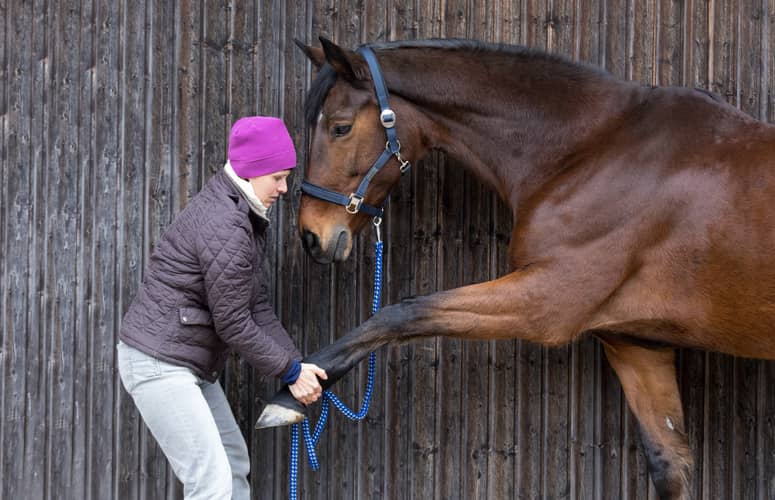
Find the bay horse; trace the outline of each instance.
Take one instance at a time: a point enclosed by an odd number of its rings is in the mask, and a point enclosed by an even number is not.
[[[307,358],[329,372],[323,387],[329,387],[369,353],[381,346],[434,336],[468,339],[518,339],[558,347],[590,334],[600,340],[639,426],[653,484],[661,498],[689,498],[693,457],[686,436],[675,368],[676,347],[709,350],[743,357],[775,359],[775,266],[771,257],[775,243],[775,126],[757,121],[706,91],[679,87],[656,87],[616,78],[600,68],[519,47],[460,40],[392,42],[369,45],[364,53],[347,50],[321,37],[322,49],[298,44],[319,71],[305,105],[306,118],[313,130],[305,184],[346,197],[347,210],[306,190],[299,207],[299,229],[306,251],[323,264],[348,258],[354,235],[368,225],[372,216],[359,206],[379,207],[399,180],[402,161],[415,162],[435,148],[455,158],[510,206],[514,222],[509,251],[510,273],[491,281],[402,300],[383,309],[352,331]],[[267,405],[257,426],[286,425],[304,418],[304,409],[285,388]],[[384,80],[391,108],[385,125],[385,107],[374,92],[379,80]],[[385,130],[393,129],[400,153],[385,145]],[[375,173],[370,167],[387,150],[386,165]],[[368,186],[362,199],[346,195],[357,192],[366,175]],[[370,68],[369,53],[382,73],[377,79]]]

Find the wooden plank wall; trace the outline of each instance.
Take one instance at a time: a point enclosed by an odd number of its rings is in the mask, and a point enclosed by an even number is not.
[[[292,131],[303,163],[308,136],[301,109],[313,70],[291,39],[314,43],[319,34],[352,48],[363,42],[438,37],[465,37],[537,47],[601,66],[619,76],[649,83],[695,86],[712,90],[753,116],[775,123],[775,2],[771,0],[397,0],[230,1],[0,0],[0,288],[0,499],[141,499],[180,498],[181,489],[117,379],[114,347],[121,318],[138,287],[151,249],[164,228],[223,162],[229,125],[240,116],[259,113],[283,116]],[[367,420],[358,425],[334,415],[319,447],[322,469],[316,473],[301,466],[300,492],[302,498],[479,499],[539,498],[654,499],[634,421],[612,371],[593,340],[553,350],[521,342],[468,342],[435,339],[379,351],[375,400]],[[388,214],[384,302],[492,278],[505,271],[511,216],[501,203],[452,160],[435,153],[415,166],[392,197]],[[696,457],[694,491],[696,498],[775,498],[774,363],[682,350],[678,363],[690,439]],[[303,351],[313,352],[368,317],[373,259],[370,233],[357,240],[353,260],[327,268],[311,263],[295,236],[295,208],[299,195],[296,189],[274,212],[270,276],[277,312]],[[221,378],[252,450],[254,498],[283,498],[287,492],[288,430],[252,431],[260,404],[277,388],[234,357]],[[337,392],[354,405],[365,384],[365,366],[338,385]],[[303,167],[292,179],[298,189]]]

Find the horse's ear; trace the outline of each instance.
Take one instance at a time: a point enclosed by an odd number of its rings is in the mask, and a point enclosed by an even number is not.
[[[326,61],[325,55],[322,48],[315,48],[306,45],[298,39],[294,38],[295,43],[304,53],[312,63],[318,70]]]
[[[364,58],[353,51],[342,48],[325,38],[321,36],[320,39],[325,55],[325,59],[333,68],[336,72],[338,76],[353,84],[362,85],[364,81],[370,78],[368,68]]]

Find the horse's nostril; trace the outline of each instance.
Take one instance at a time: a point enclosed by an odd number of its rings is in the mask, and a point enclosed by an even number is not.
[[[308,230],[304,230],[302,236],[302,242],[305,249],[309,251],[310,250],[315,249],[319,247],[319,242],[318,238],[316,234]]]

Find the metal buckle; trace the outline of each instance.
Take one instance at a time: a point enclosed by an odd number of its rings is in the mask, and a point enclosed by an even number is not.
[[[384,128],[390,128],[394,127],[396,120],[396,116],[393,110],[389,108],[385,108],[380,115],[380,121]]]
[[[351,214],[357,214],[359,211],[363,201],[363,197],[361,197],[353,193],[350,196],[348,205],[346,207],[346,211]]]

